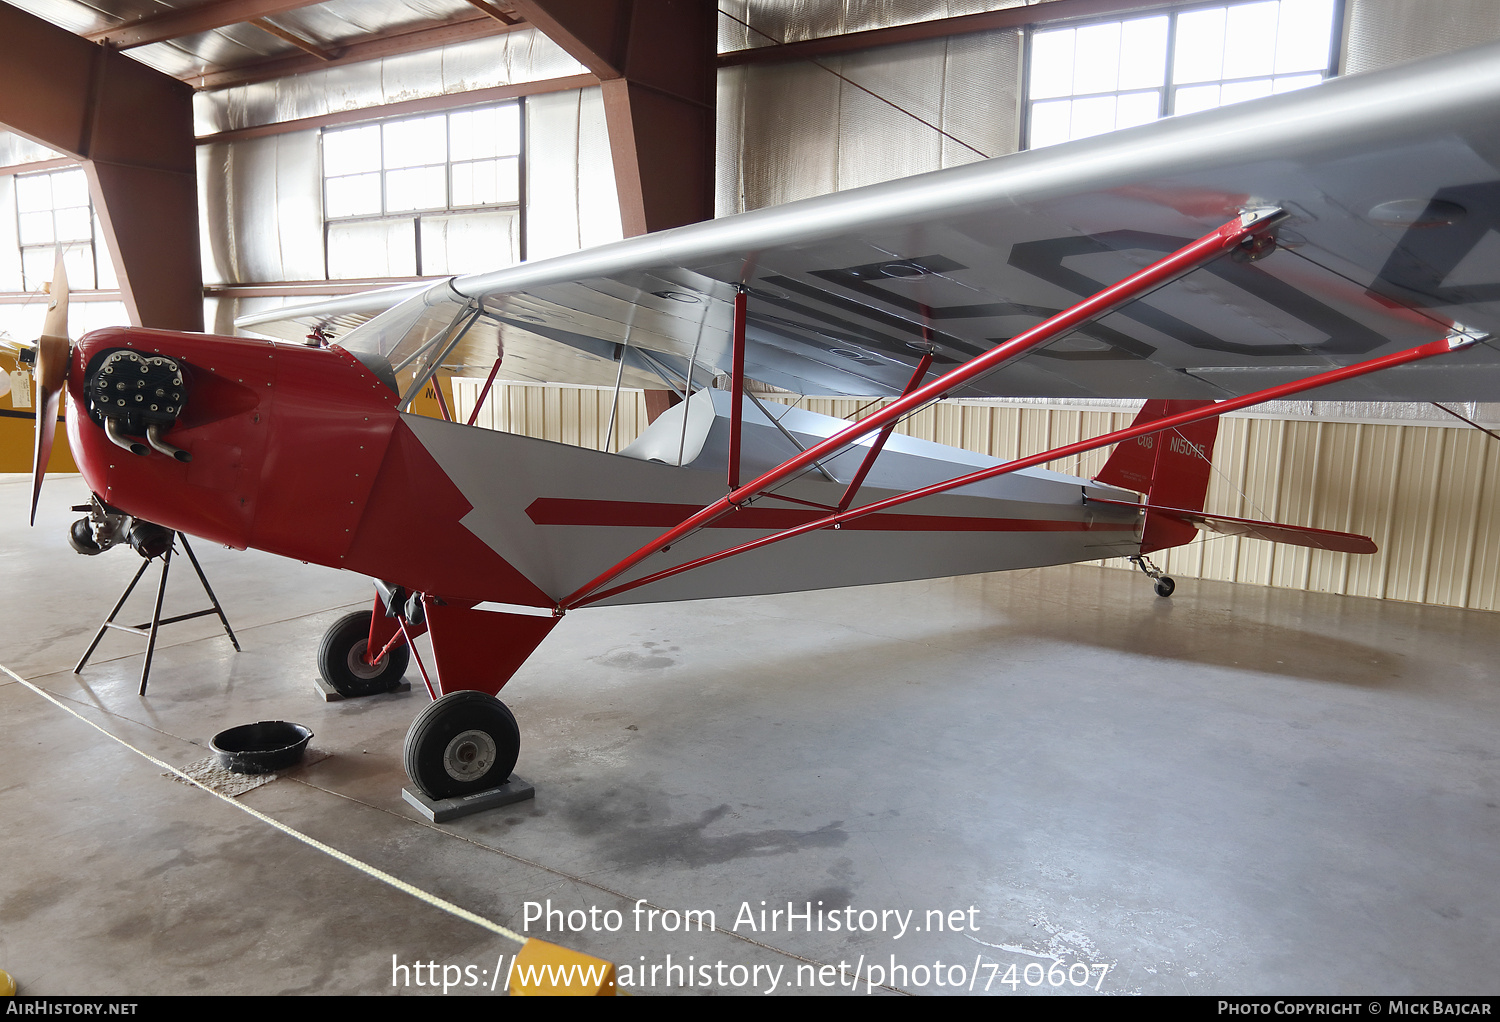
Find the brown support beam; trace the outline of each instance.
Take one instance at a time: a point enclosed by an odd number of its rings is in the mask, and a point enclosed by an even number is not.
[[[193,35],[236,24],[250,22],[312,5],[312,0],[218,0],[188,8],[170,10],[86,34],[83,38],[122,50],[189,35]]]
[[[133,324],[185,330],[202,330],[201,266],[199,252],[195,143],[190,88],[111,49],[96,45],[7,4],[0,4],[0,124],[52,149],[72,155],[82,161]]]
[[[945,18],[788,43],[755,47],[718,54],[718,67],[807,59],[889,45],[1002,29],[1011,29],[1067,19],[1125,14],[1133,11],[1164,6],[1161,0],[1048,0],[1028,6]]]
[[[289,297],[315,297],[352,294],[411,283],[440,280],[445,276],[420,277],[405,276],[401,277],[357,278],[350,279],[259,282],[232,284],[205,285],[203,291],[204,297],[234,298]]]
[[[624,75],[633,0],[517,0],[516,8],[526,19],[601,79],[620,77]],[[646,5],[660,0],[642,0]]]
[[[645,389],[644,396],[648,420],[648,424],[655,422],[657,418],[675,405],[682,403],[681,397],[671,390]]]
[[[116,302],[124,300],[122,292],[115,290],[69,290],[68,303],[81,302]],[[34,305],[47,301],[46,295],[41,292],[0,292],[0,305]]]
[[[71,156],[60,157],[0,167],[0,177],[31,173],[77,165],[78,161]]]
[[[632,236],[709,219],[713,217],[716,91],[716,6],[699,0],[514,0],[515,10],[601,79],[624,234]]]
[[[333,60],[337,53],[313,42],[264,18],[257,18],[248,23],[269,34],[286,42],[324,62]]]
[[[524,24],[507,25],[482,14],[476,14],[436,25],[378,33],[330,51],[332,58],[327,60],[305,54],[276,58],[246,65],[180,76],[196,89],[207,90],[254,83],[287,76],[488,37],[530,27]]]
[[[482,11],[488,16],[507,25],[515,25],[524,21],[512,11],[499,7],[484,0],[466,0],[470,5]]]
[[[423,113],[428,113],[484,105],[518,97],[581,89],[600,84],[593,74],[576,75],[402,101],[230,130],[199,136],[197,140],[200,145],[233,141]],[[0,168],[0,176],[8,172],[5,168]]]

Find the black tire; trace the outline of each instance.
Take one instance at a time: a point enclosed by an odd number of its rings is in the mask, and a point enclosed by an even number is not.
[[[365,664],[362,658],[367,649],[372,613],[368,610],[349,614],[338,621],[325,633],[318,650],[318,665],[321,676],[343,697],[357,697],[389,691],[399,683],[408,667],[410,652],[404,643],[392,649],[381,662],[373,666]]]
[[[511,711],[498,699],[483,692],[464,690],[446,694],[424,708],[412,722],[404,747],[404,765],[410,779],[418,790],[434,801],[496,788],[509,779],[518,758],[520,746],[519,728]]]
[[[1170,576],[1163,576],[1156,580],[1154,588],[1157,595],[1164,598],[1170,597],[1175,590],[1175,582]]]

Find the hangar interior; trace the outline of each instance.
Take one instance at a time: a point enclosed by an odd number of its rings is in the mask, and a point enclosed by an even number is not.
[[[833,993],[1494,993],[1500,824],[1494,617],[1500,605],[1499,401],[1433,406],[1291,401],[1224,420],[1206,509],[1375,536],[1382,552],[1365,558],[1214,536],[1160,558],[1182,585],[1165,601],[1134,575],[1086,564],[825,592],[591,610],[555,632],[504,691],[524,731],[519,773],[538,787],[536,799],[451,823],[429,823],[402,800],[402,741],[423,689],[325,704],[313,691],[313,650],[332,621],[371,602],[368,579],[249,551],[198,549],[244,650],[203,619],[166,629],[146,696],[139,696],[140,642],[112,635],[80,676],[69,670],[140,562],[127,552],[78,558],[64,536],[85,489],[76,476],[50,475],[35,529],[24,530],[30,477],[0,479],[8,577],[0,723],[8,889],[0,897],[0,963],[27,993],[482,993],[516,946],[419,895],[617,963],[631,992],[768,992]],[[599,3],[591,18],[557,2],[23,2],[0,5],[0,256],[0,340],[38,336],[55,245],[68,260],[74,333],[119,323],[233,333],[235,317],[287,305],[561,255],[625,237],[994,157],[1167,113],[1378,70],[1500,38],[1500,14],[1486,0],[1308,0],[1164,4],[1135,0],[743,0]],[[1218,22],[1219,44],[1279,8],[1327,25],[1326,60],[1099,87],[1048,80],[1035,57],[1159,20],[1180,38]],[[313,729],[317,758],[238,801],[419,890],[403,892],[163,773],[203,758],[215,731],[261,719],[298,720]],[[1133,402],[996,399],[945,403],[902,424],[903,433],[1014,458],[1127,424]],[[653,417],[650,393],[631,390],[606,437],[610,387],[563,387],[522,377],[495,385],[477,423],[548,440],[619,450]],[[759,927],[761,904],[877,912],[872,925]],[[7,473],[30,463],[29,401],[13,386],[6,407]],[[619,913],[620,926],[555,924],[527,918],[538,907]],[[165,612],[194,611],[202,596],[179,567]],[[854,418],[869,402],[812,395],[801,406]],[[410,982],[417,962],[458,967],[459,984]],[[454,379],[449,396],[466,419],[485,381]],[[1034,980],[1032,965],[1082,966],[1088,982]],[[1104,461],[1098,452],[1053,467],[1089,477]],[[716,929],[684,932],[685,911],[714,912]],[[895,933],[903,912],[944,923]],[[666,966],[715,964],[713,983]]]

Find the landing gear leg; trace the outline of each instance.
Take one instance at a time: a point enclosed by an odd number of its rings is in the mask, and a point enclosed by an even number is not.
[[[407,734],[403,759],[412,786],[403,797],[435,821],[533,797],[535,788],[512,775],[520,752],[519,730],[512,712],[495,696],[557,623],[560,617],[481,610],[462,604],[423,595],[421,605],[433,650],[437,698],[418,713]]]
[[[1147,557],[1143,555],[1131,556],[1129,560],[1154,581],[1154,588],[1157,595],[1164,598],[1171,596],[1175,590],[1175,581],[1167,575]]]

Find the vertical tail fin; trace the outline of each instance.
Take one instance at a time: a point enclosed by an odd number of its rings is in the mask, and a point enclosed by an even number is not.
[[[1210,477],[1212,453],[1218,430],[1217,416],[1160,433],[1146,435],[1118,444],[1095,481],[1143,493],[1149,506],[1192,511],[1202,511]],[[1146,511],[1141,554],[1185,544],[1197,533],[1193,525],[1181,520]],[[1205,406],[1214,402],[1175,400],[1147,400],[1133,423],[1141,424]]]

